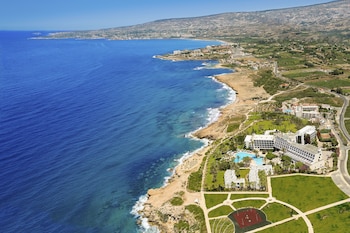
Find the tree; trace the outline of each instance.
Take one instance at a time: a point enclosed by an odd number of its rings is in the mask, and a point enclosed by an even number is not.
[[[281,159],[282,161],[283,167],[286,169],[288,169],[292,161],[292,160],[289,156],[283,155]]]
[[[264,170],[260,170],[258,171],[258,175],[260,182],[260,187],[264,189],[266,189],[267,183],[267,176]]]
[[[301,162],[299,161],[295,163],[295,168],[300,169],[302,168],[304,164]]]
[[[266,158],[270,160],[274,159],[275,157],[276,159],[276,155],[275,155],[271,152],[269,151],[266,155]]]
[[[243,158],[243,163],[246,165],[244,166],[249,166],[252,159],[253,158],[247,156]]]

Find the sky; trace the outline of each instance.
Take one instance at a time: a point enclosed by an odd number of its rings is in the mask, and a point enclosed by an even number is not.
[[[139,24],[161,19],[192,17],[209,15],[230,12],[237,12],[256,11],[301,6],[324,3],[332,0],[217,0],[219,1],[211,0],[0,0],[0,30],[86,30],[99,29]]]

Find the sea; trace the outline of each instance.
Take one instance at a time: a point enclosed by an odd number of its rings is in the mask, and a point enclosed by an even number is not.
[[[194,49],[222,43],[217,41],[185,40],[137,40],[115,41],[111,40],[37,39],[38,35],[43,36],[49,32],[33,32],[1,31],[0,37],[0,232],[46,232],[120,232],[124,233],[141,232],[157,232],[138,213],[147,197],[147,189],[165,186],[175,167],[187,156],[206,145],[206,141],[191,137],[191,133],[216,120],[219,115],[219,108],[235,100],[235,92],[213,79],[214,75],[232,72],[227,69],[214,69],[215,61],[172,61],[155,58],[156,55],[170,53],[175,50]]]

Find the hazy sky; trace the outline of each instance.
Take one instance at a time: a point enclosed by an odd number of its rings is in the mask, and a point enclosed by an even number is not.
[[[96,29],[132,25],[162,19],[201,16],[226,12],[255,11],[309,5],[328,2],[331,0],[0,0],[0,30],[73,30]]]

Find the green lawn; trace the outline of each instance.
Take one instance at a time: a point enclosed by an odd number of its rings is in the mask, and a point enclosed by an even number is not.
[[[288,203],[293,205],[302,211],[306,211],[314,209],[318,207],[342,200],[348,197],[335,185],[330,177],[316,177],[310,176],[296,175],[294,176],[271,178],[273,194],[277,199]]]
[[[211,232],[214,233],[233,233],[235,228],[233,223],[230,219],[225,217],[225,218],[216,219],[214,220],[210,220]]]
[[[210,218],[222,216],[226,216],[230,214],[230,213],[234,211],[233,210],[230,206],[224,205],[225,206],[221,206],[209,212],[208,217]]]
[[[346,120],[344,121],[345,125],[345,126],[347,130],[349,134],[350,132],[350,120]]]
[[[296,125],[290,123],[292,122],[288,121],[282,121],[278,123],[278,126],[275,121],[267,120],[262,120],[264,121],[257,122],[250,127],[245,131],[246,134],[250,134],[254,133],[258,134],[262,134],[267,130],[276,129],[283,132],[287,132],[292,131],[290,132],[295,132],[298,130]]]
[[[299,220],[293,220],[283,224],[273,227],[267,229],[262,231],[259,231],[259,233],[308,233],[308,230],[306,224],[302,218],[297,219]],[[318,233],[316,230],[315,233]]]
[[[233,205],[236,209],[238,209],[246,207],[253,207],[258,209],[267,202],[263,200],[247,200],[245,201],[234,202]]]
[[[217,205],[222,203],[227,199],[228,195],[226,194],[205,194],[205,201],[207,208],[210,208]]]
[[[350,221],[350,203],[348,203],[328,209],[315,213],[309,216],[308,216],[314,227],[314,232],[317,233],[329,233],[327,232],[340,233],[347,232],[349,231]]]
[[[347,107],[344,117],[346,118],[350,118],[350,107]]]
[[[348,155],[347,166],[347,170],[350,176],[350,152],[349,150]]]
[[[238,194],[232,193],[230,199],[232,200],[246,198],[253,197],[257,197],[266,198],[270,195],[266,194]]]
[[[267,218],[267,220],[271,222],[277,222],[290,217],[292,216],[293,210],[288,207],[278,203],[271,203],[267,205],[261,210],[266,214]]]

